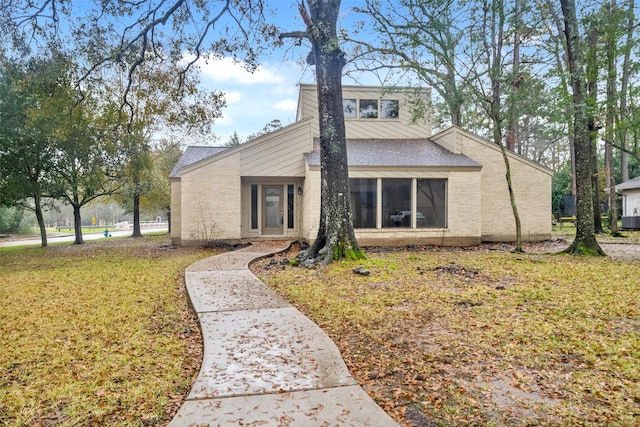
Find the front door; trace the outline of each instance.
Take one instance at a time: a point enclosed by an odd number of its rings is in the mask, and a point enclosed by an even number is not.
[[[263,208],[262,235],[283,235],[284,218],[283,203],[283,186],[270,186],[264,185],[262,188],[262,204]]]

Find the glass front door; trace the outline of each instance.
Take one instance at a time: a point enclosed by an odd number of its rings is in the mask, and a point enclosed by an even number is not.
[[[262,201],[263,208],[262,235],[282,235],[283,233],[284,220],[283,203],[283,186],[262,186],[263,199]]]

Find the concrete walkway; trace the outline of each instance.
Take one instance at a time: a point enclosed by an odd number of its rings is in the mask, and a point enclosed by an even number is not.
[[[380,426],[398,426],[395,422],[367,396],[351,376],[334,343],[317,325],[269,289],[249,271],[248,266],[252,260],[285,250],[291,243],[286,241],[257,242],[240,250],[219,255],[192,264],[186,271],[186,281],[188,292],[200,321],[204,342],[204,358],[199,375],[185,402],[168,426]]]

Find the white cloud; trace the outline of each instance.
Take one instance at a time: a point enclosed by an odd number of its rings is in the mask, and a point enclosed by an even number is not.
[[[296,101],[292,99],[287,99],[279,102],[273,105],[273,108],[282,111],[296,111],[297,107],[297,101]]]
[[[269,64],[264,64],[260,66],[252,73],[246,70],[243,64],[235,62],[232,58],[227,57],[219,58],[210,56],[201,58],[196,62],[203,76],[208,79],[216,83],[232,83],[245,85],[264,84],[280,84],[284,83],[283,77],[270,69]],[[184,54],[184,61],[192,60],[193,54]]]
[[[243,98],[242,94],[240,92],[236,91],[228,91],[230,92],[225,92],[225,98],[227,105],[232,104],[234,104],[240,102]]]

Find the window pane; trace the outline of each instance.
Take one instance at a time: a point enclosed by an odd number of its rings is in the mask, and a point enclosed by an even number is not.
[[[288,217],[287,226],[289,229],[294,228],[294,187],[293,183],[288,185],[287,196],[288,205],[287,212],[287,219]]]
[[[382,179],[382,197],[383,219],[383,227],[411,227],[411,179]]]
[[[353,214],[354,228],[376,228],[377,188],[377,179],[350,179],[349,181]]]
[[[378,100],[360,100],[360,118],[378,118]]]
[[[422,228],[442,228],[446,227],[446,215],[447,211],[446,206],[446,185],[447,181],[443,179],[419,179],[417,182],[417,227]]]
[[[354,99],[343,99],[343,105],[344,117],[347,118],[356,118],[356,100]]]
[[[386,119],[399,119],[399,100],[381,100],[381,118]]]
[[[251,229],[258,229],[258,185],[252,183],[251,188]]]

